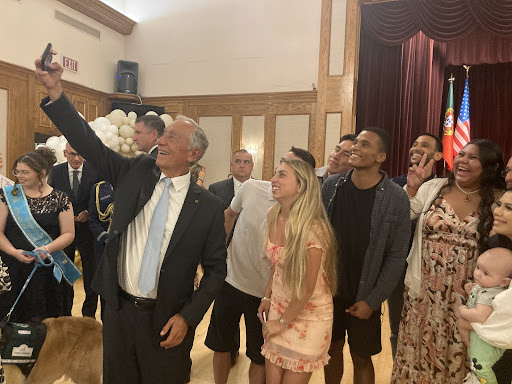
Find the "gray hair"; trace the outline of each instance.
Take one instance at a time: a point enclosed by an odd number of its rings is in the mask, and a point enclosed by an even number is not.
[[[196,162],[200,160],[204,155],[209,144],[205,133],[203,129],[192,119],[188,117],[182,115],[178,115],[175,120],[176,121],[180,120],[185,121],[194,125],[195,129],[191,134],[189,138],[189,145],[188,149],[190,150],[196,148],[200,148],[201,154],[196,161]]]

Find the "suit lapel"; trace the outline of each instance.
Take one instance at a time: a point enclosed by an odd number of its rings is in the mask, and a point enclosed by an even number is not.
[[[202,188],[197,185],[192,180],[188,191],[175,227],[165,256],[164,261],[167,259],[186,231],[194,217],[195,213],[199,206],[200,201],[199,196]]]

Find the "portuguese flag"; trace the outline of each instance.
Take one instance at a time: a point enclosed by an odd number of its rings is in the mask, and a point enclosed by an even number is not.
[[[454,122],[453,95],[453,83],[454,79],[452,74],[449,80],[450,84],[449,89],[447,100],[445,116],[442,141],[443,147],[443,156],[446,166],[447,170],[452,170],[453,166],[453,144]]]

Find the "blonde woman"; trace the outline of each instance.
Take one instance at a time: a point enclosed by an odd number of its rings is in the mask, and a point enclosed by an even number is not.
[[[313,370],[320,369],[327,364],[329,357],[327,352],[330,346],[333,314],[332,296],[336,289],[335,238],[320,197],[319,183],[312,167],[303,161],[294,159],[282,159],[272,180],[273,197],[278,201],[269,211],[265,249],[267,256],[271,262],[273,271],[257,314],[263,324],[263,334],[265,342],[261,350],[266,359],[266,379],[268,384],[279,383],[308,383]]]

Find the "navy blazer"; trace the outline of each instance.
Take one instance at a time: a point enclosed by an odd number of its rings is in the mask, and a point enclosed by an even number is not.
[[[159,339],[159,332],[170,318],[177,313],[181,314],[190,326],[195,327],[202,319],[223,284],[226,274],[226,250],[224,228],[224,216],[221,202],[205,189],[191,181],[183,206],[174,230],[160,270],[153,324],[156,343]],[[49,98],[45,98],[41,103],[41,107],[74,148],[96,167],[101,168],[106,181],[110,182],[116,192],[113,219],[103,255],[93,283],[93,288],[112,306],[117,307],[119,302],[118,270],[118,258],[122,235],[150,198],[161,173],[153,158],[147,155],[140,155],[135,158],[127,158],[105,146],[83,118],[81,118],[65,94],[48,105]],[[194,279],[199,262],[205,271],[199,290],[194,291]]]
[[[233,178],[229,178],[224,180],[211,184],[208,189],[211,192],[222,199],[224,206],[224,210],[229,207],[234,196],[234,183]]]
[[[48,184],[56,189],[66,193],[68,195],[73,207],[74,215],[75,217],[81,212],[89,209],[89,203],[90,193],[92,186],[101,180],[97,171],[91,164],[86,161],[84,161],[80,183],[77,197],[74,196],[69,179],[68,166],[67,162],[58,164],[54,166],[49,178]]]

